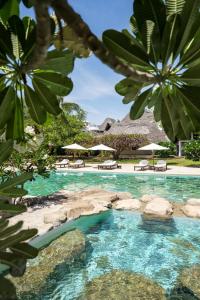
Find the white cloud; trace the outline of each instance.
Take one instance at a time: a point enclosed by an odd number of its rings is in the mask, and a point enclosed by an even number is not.
[[[71,94],[70,93],[70,98],[71,100],[80,102],[82,100],[96,100],[103,97],[103,98],[110,97],[116,97],[116,93],[114,89],[114,87],[116,83],[113,79],[114,78],[106,78],[99,74],[93,70],[91,70],[87,69],[82,66],[78,65],[77,67],[76,65],[76,73],[73,77],[74,88]]]

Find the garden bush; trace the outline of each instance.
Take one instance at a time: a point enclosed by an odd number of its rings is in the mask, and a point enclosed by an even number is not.
[[[156,155],[158,155],[158,157],[163,158],[167,158],[171,156],[175,156],[177,151],[176,149],[176,145],[174,143],[170,142],[160,142],[159,145],[169,148],[169,150],[156,151]]]
[[[191,141],[185,144],[184,150],[185,156],[188,159],[195,161],[200,161],[200,141],[198,140],[195,140]]]
[[[100,144],[104,144],[112,148],[116,149],[116,152],[113,152],[114,159],[118,159],[121,153],[125,150],[136,150],[141,147],[149,143],[149,142],[145,135],[135,134],[126,135],[128,134],[123,134],[115,135],[109,134],[107,135],[97,136],[86,146],[90,147],[94,145]]]

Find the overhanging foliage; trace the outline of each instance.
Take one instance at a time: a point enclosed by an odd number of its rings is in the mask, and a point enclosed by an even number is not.
[[[147,72],[155,77],[156,81],[154,84],[139,83],[130,78],[124,79],[116,85],[116,90],[120,95],[124,96],[123,101],[125,103],[133,102],[130,113],[131,119],[137,119],[141,117],[146,107],[153,108],[155,120],[161,122],[164,129],[169,138],[173,141],[180,139],[189,139],[192,132],[198,132],[200,128],[200,103],[199,99],[200,91],[200,78],[199,74],[200,66],[200,25],[199,21],[200,17],[200,2],[197,0],[192,1],[188,0],[135,0],[133,6],[134,13],[130,20],[131,28],[131,32],[124,30],[121,32],[114,30],[106,30],[103,35],[103,40],[108,49],[114,53],[120,59],[137,70]]]

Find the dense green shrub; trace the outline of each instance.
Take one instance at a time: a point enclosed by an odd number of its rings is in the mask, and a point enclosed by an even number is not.
[[[126,135],[128,134],[123,134],[115,135],[109,134],[107,135],[97,136],[92,139],[87,145],[89,147],[99,144],[104,144],[112,148],[116,149],[116,152],[112,152],[115,159],[118,159],[121,153],[125,150],[136,150],[140,147],[141,147],[149,143],[149,142],[145,135],[135,134]]]
[[[184,150],[185,156],[188,159],[190,159],[194,161],[199,161],[200,159],[200,141],[198,140],[195,140],[191,141],[185,144]]]
[[[169,148],[169,150],[156,151],[156,155],[157,155],[161,158],[166,158],[171,156],[175,156],[177,151],[176,149],[176,145],[174,143],[170,142],[160,142],[159,145]]]

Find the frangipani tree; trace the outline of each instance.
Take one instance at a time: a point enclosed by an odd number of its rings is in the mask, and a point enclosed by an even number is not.
[[[131,28],[131,34],[127,29],[121,32],[114,30],[108,30],[103,33],[103,41],[109,50],[113,53],[122,61],[140,71],[146,72],[154,77],[154,82],[146,82],[148,83],[137,82],[129,77],[119,82],[116,86],[116,90],[120,95],[124,96],[123,103],[128,103],[133,102],[130,113],[131,119],[137,119],[141,117],[144,112],[145,107],[153,108],[155,120],[161,122],[164,129],[169,138],[173,141],[190,138],[192,132],[198,132],[200,129],[200,28],[200,0],[134,0],[133,9],[133,14],[130,20]]]

